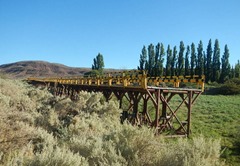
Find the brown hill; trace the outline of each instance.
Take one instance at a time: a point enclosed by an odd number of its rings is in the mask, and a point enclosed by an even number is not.
[[[84,73],[88,72],[92,69],[88,68],[79,68],[69,67],[61,64],[51,63],[43,61],[23,61],[19,62],[13,63],[8,64],[0,65],[0,72],[7,75],[12,78],[18,78],[37,77],[45,77],[64,76],[80,76],[84,75]]]
[[[30,77],[55,77],[74,76],[82,76],[86,73],[92,70],[90,69],[92,68],[79,68],[66,66],[62,64],[52,63],[51,63],[44,61],[22,61],[14,63],[0,65],[0,73],[1,73],[8,76],[6,77],[22,79]],[[104,69],[104,72],[117,72],[122,71],[124,70],[114,69]]]

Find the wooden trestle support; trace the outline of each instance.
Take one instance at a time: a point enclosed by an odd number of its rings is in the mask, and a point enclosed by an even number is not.
[[[59,96],[66,95],[76,100],[77,94],[81,91],[96,92],[100,92],[103,94],[107,102],[114,95],[119,102],[119,106],[123,111],[121,118],[121,122],[127,120],[134,125],[140,126],[147,125],[156,128],[156,134],[161,134],[172,137],[179,136],[189,136],[191,133],[191,117],[192,107],[198,97],[202,93],[203,89],[194,89],[173,87],[173,88],[155,86],[148,86],[150,78],[140,76],[138,81],[134,81],[134,85],[138,82],[138,86],[127,86],[130,85],[129,79],[126,80],[122,79],[119,84],[114,84],[108,77],[105,84],[103,80],[88,81],[90,80],[81,81],[78,77],[78,82],[68,78],[67,81],[62,81],[62,77],[59,81],[48,79],[44,79],[29,78],[27,82],[34,84],[44,83],[54,94]],[[204,87],[204,81],[202,78],[198,80],[194,83],[201,83]],[[128,102],[128,107],[123,108],[123,100]],[[192,80],[188,78],[189,82]],[[149,107],[154,107],[150,109]]]

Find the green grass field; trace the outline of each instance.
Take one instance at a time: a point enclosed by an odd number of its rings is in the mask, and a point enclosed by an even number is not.
[[[222,157],[226,158],[228,162],[238,164],[236,163],[240,163],[240,104],[240,95],[227,96],[217,95],[201,95],[196,103],[193,108],[192,117],[192,135],[195,136],[201,134],[207,137],[216,138],[221,138],[222,153]]]

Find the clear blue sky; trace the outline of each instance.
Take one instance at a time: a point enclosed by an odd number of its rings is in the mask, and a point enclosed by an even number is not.
[[[168,44],[179,47],[180,40],[184,42],[185,46],[189,45],[193,42],[197,45],[201,39],[206,50],[209,39],[219,39],[222,56],[224,45],[227,44],[230,51],[230,62],[233,66],[240,57],[240,0],[137,0],[0,0],[0,64],[3,64],[26,60],[40,60],[64,64],[69,66],[78,67],[91,67],[94,58],[99,53],[103,54],[106,68],[120,68],[129,69],[136,68],[139,64],[139,57],[143,45],[148,46],[151,42],[155,45],[159,42],[163,43],[166,49]]]

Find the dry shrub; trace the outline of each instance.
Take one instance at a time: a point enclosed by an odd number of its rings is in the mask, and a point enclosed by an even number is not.
[[[157,165],[163,166],[167,165],[172,166],[191,166],[213,166],[224,165],[224,163],[219,160],[220,156],[220,140],[214,140],[205,138],[202,136],[198,136],[200,137],[194,138],[192,140],[184,139],[179,139],[175,141],[177,142],[171,142],[173,141],[163,143],[159,155],[160,157],[158,163],[157,161]]]
[[[167,140],[158,136],[154,136],[154,131],[145,127],[139,128],[126,123],[120,124],[120,116],[121,110],[118,109],[118,103],[113,101],[105,102],[102,94],[96,93],[81,92],[78,97],[78,100],[74,102],[67,98],[54,97],[44,89],[37,89],[19,81],[16,81],[0,78],[0,113],[1,119],[0,124],[1,128],[0,133],[0,165],[99,165],[174,165],[180,166],[189,165],[193,166],[204,165],[222,165],[219,159],[220,145],[219,140],[213,140],[202,137],[187,139]]]
[[[4,154],[3,157],[9,153],[16,150],[20,149],[30,142],[32,138],[36,137],[35,130],[35,128],[21,122],[12,122],[7,123],[1,123],[0,138],[0,152],[1,150]]]
[[[154,136],[154,132],[145,127],[139,128],[135,127],[125,123],[121,127],[118,131],[116,131],[104,136],[105,140],[105,141],[109,141],[112,142],[115,147],[117,153],[121,154],[128,163],[130,165],[154,165],[156,162],[158,157],[157,153],[160,148],[158,140],[162,140],[161,139]]]
[[[35,137],[34,129],[35,128],[31,126],[34,124],[35,119],[38,115],[35,109],[36,106],[34,101],[33,101],[27,96],[28,91],[25,87],[26,85],[20,82],[6,79],[0,79],[0,113],[1,119],[0,124],[1,128],[0,133],[0,150],[3,154],[0,161],[1,164],[7,159],[10,154],[19,149],[26,146],[31,139]]]
[[[64,147],[61,148],[57,147],[49,146],[51,147],[46,147],[41,153],[37,153],[35,157],[31,160],[25,165],[36,166],[44,166],[49,165],[66,166],[83,166],[88,165],[88,163],[84,158],[77,154],[72,153],[71,151]]]
[[[34,139],[33,139],[24,147],[20,149],[14,151],[8,154],[3,161],[4,165],[18,165],[39,166],[51,165],[68,166],[73,166],[88,165],[88,163],[83,157],[73,153],[68,148],[63,146],[59,147],[56,138],[53,137],[53,135],[40,128],[39,127],[36,131],[36,135]]]
[[[67,148],[69,147],[63,147],[65,146],[60,147],[55,145],[49,144],[46,145],[44,145],[41,151],[42,152],[39,152],[35,153],[35,155],[31,157],[25,157],[24,160],[24,165],[35,166],[58,165],[56,166],[83,166],[88,165],[88,163],[83,157],[78,154],[74,153]]]

